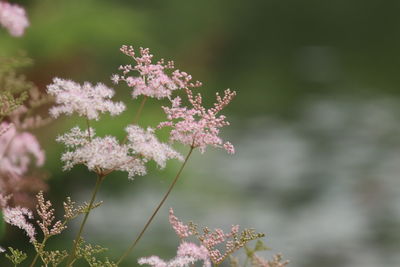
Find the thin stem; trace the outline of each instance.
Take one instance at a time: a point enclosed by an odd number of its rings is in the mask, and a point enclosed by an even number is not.
[[[72,251],[68,259],[66,267],[67,266],[71,266],[73,259],[74,259],[78,243],[80,239],[85,225],[94,203],[97,194],[99,190],[101,184],[105,177],[106,176],[102,175],[98,174],[97,180],[92,195],[91,199],[89,203],[88,209],[85,214],[84,218],[81,224],[73,246]]]
[[[132,120],[132,124],[137,124],[139,120],[141,114],[143,110],[145,104],[148,97],[146,96],[144,96],[140,104],[139,109],[138,109],[133,121]]]
[[[180,177],[180,175],[184,168],[189,158],[193,151],[194,147],[191,147],[184,161],[177,174],[175,178],[169,187],[166,193],[150,217],[142,230],[132,244],[119,259],[116,264],[119,265],[132,251],[140,240],[150,224],[164,203]]]
[[[87,117],[86,122],[88,130],[88,137],[90,143],[92,140],[91,132],[90,123],[89,119]]]
[[[30,267],[33,267],[39,257],[39,253],[37,252],[34,259],[31,264]]]
[[[143,110],[145,104],[148,97],[149,96],[144,96],[137,111],[133,120],[133,121],[130,123],[134,125],[138,123],[140,116]],[[127,141],[128,135],[126,135],[122,143],[126,143]]]
[[[38,249],[36,254],[35,257],[30,265],[30,267],[33,267],[38,259],[39,257],[39,251]],[[45,237],[40,245],[40,249],[44,248],[45,245],[48,239],[48,237]]]
[[[40,243],[40,248],[43,249],[44,249],[45,246],[47,241],[49,241],[47,240],[53,236],[54,235],[47,235],[49,236],[45,236],[41,244]],[[44,263],[43,258],[41,254],[39,254],[39,250],[36,250],[37,252],[37,254],[36,254],[34,259],[31,264],[30,267],[33,267],[38,259],[39,255],[42,260]],[[62,227],[63,227],[68,223],[69,219],[65,219],[63,223],[62,222]],[[36,249],[36,247],[34,248]]]

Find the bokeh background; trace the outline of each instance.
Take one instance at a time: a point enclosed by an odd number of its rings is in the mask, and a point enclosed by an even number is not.
[[[117,72],[117,66],[131,62],[118,51],[122,44],[149,47],[156,58],[173,59],[179,69],[186,71],[205,84],[201,90],[207,103],[212,103],[215,92],[229,87],[239,94],[225,112],[232,125],[223,130],[222,137],[236,145],[237,154],[231,156],[220,150],[210,149],[203,155],[195,153],[175,190],[136,250],[122,266],[135,266],[136,258],[156,254],[170,259],[174,256],[178,240],[168,223],[167,207],[174,207],[176,214],[185,221],[192,220],[202,225],[227,229],[234,223],[267,233],[266,243],[271,249],[266,257],[281,251],[294,267],[334,267],[400,266],[400,93],[400,52],[400,2],[393,0],[339,0],[335,1],[299,0],[204,0],[200,1],[164,0],[21,0],[16,2],[26,7],[31,25],[23,38],[12,38],[4,30],[0,31],[0,54],[12,56],[24,50],[34,61],[34,65],[23,72],[43,90],[53,77],[69,78],[78,81],[102,82],[111,86],[110,75]],[[125,173],[113,173],[105,182],[98,199],[104,201],[103,206],[92,213],[85,234],[86,240],[110,248],[104,255],[113,258],[118,257],[141,228],[168,186],[179,166],[178,162],[171,162],[165,170],[150,169],[150,175],[129,182]],[[55,137],[77,124],[84,125],[79,117],[64,118],[36,132],[47,154],[46,170],[49,175],[49,197],[58,204],[68,195],[79,201],[86,201],[96,178],[84,168],[78,167],[69,172],[62,172],[60,158],[63,147],[54,141]],[[116,86],[117,98],[129,105],[129,110],[116,119],[107,118],[95,124],[99,135],[110,134],[122,137],[124,127],[130,122],[139,103],[129,98],[129,88],[121,84]],[[154,126],[163,118],[160,102],[153,100],[147,103],[140,124]],[[5,246],[19,242],[19,248],[24,248],[25,236],[11,229],[1,242]],[[62,249],[77,230],[72,226],[63,237],[53,240],[51,246]]]

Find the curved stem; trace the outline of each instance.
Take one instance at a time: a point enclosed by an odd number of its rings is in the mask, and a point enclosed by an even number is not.
[[[169,187],[166,193],[150,217],[142,230],[132,244],[119,259],[116,264],[119,265],[132,251],[140,240],[150,224],[166,200],[179,178],[181,173],[183,170],[194,148],[195,147],[191,147],[184,161],[177,174],[175,178]]]
[[[101,184],[105,177],[106,176],[102,175],[98,174],[97,180],[92,195],[91,199],[88,206],[88,209],[81,224],[77,235],[75,239],[71,254],[70,255],[68,259],[66,267],[67,266],[71,266],[71,264],[75,256],[78,243],[80,239],[85,225],[94,203],[97,194],[99,190]]]

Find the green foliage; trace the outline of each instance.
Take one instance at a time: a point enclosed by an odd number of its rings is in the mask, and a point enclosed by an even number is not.
[[[89,203],[84,202],[82,205],[77,206],[75,205],[76,203],[72,201],[70,197],[67,197],[66,201],[63,203],[64,209],[65,214],[64,217],[67,221],[74,219],[80,215],[89,212],[89,211],[98,207],[104,202],[101,201],[93,204],[90,210],[89,207]]]
[[[34,241],[34,245],[36,252],[37,250],[37,255],[36,257],[40,256],[41,259],[45,266],[50,266],[55,267],[62,263],[64,259],[68,256],[68,252],[65,250],[60,251],[58,250],[50,251],[46,251],[44,250],[47,239],[41,243],[35,242]],[[35,258],[34,263],[36,260]]]
[[[10,250],[11,254],[12,255],[8,254],[5,255],[7,259],[8,259],[16,266],[21,263],[27,258],[27,254],[17,249],[13,249],[12,247],[9,247],[9,252]]]
[[[254,248],[252,249],[247,246],[245,246],[245,248],[246,254],[248,258],[252,258],[256,252],[260,251],[269,250],[270,250],[270,248],[266,246],[265,246],[264,242],[260,239],[258,239],[256,243]]]
[[[63,250],[62,251],[56,250],[54,251],[43,251],[43,253],[41,255],[42,260],[45,265],[46,266],[51,265],[49,266],[55,267],[62,263],[63,261],[68,255],[67,251]]]
[[[11,113],[21,105],[28,97],[28,91],[36,88],[34,84],[26,80],[25,76],[17,74],[16,70],[19,68],[24,67],[31,64],[31,60],[24,56],[20,56],[15,58],[0,58],[0,120]]]
[[[111,262],[107,257],[104,261],[97,259],[96,254],[98,254],[106,251],[108,249],[102,247],[98,245],[92,245],[87,243],[81,238],[78,242],[78,244],[76,252],[76,257],[74,261],[78,259],[82,258],[88,263],[90,267],[117,267],[116,263]]]

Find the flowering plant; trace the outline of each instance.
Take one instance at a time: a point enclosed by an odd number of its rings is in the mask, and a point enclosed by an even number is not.
[[[36,253],[29,257],[25,252],[9,247],[5,256],[15,267],[28,259],[31,266],[72,266],[83,261],[89,266],[119,266],[132,252],[141,239],[177,183],[190,157],[195,150],[205,153],[207,147],[224,148],[230,155],[235,153],[234,146],[220,137],[220,129],[230,124],[220,112],[236,97],[236,92],[226,89],[223,96],[216,94],[216,103],[210,108],[204,107],[202,95],[192,92],[202,85],[199,81],[192,82],[192,75],[174,68],[174,61],[153,61],[153,56],[148,48],[140,48],[138,55],[132,46],[122,46],[120,50],[133,60],[133,64],[119,66],[120,74],[114,74],[110,77],[114,84],[124,83],[130,88],[133,101],[141,97],[140,106],[131,123],[124,127],[126,134],[123,141],[112,135],[98,136],[91,122],[100,120],[104,112],[116,117],[126,110],[127,104],[113,100],[115,90],[102,83],[93,84],[88,82],[81,84],[67,79],[55,78],[47,88],[47,94],[43,94],[31,83],[15,72],[18,61],[5,62],[0,68],[0,81],[2,85],[0,92],[0,206],[5,223],[19,228],[25,232]],[[106,249],[87,243],[83,238],[86,223],[92,210],[100,206],[103,202],[96,202],[97,195],[104,180],[115,171],[127,172],[129,180],[148,174],[148,162],[153,161],[160,169],[164,169],[169,159],[183,162],[172,182],[142,229],[124,253],[117,260],[99,259],[97,255]],[[205,267],[216,266],[229,259],[232,266],[239,266],[239,259],[232,255],[242,247],[253,266],[285,266],[278,254],[272,261],[267,261],[254,253],[266,248],[260,240],[264,235],[252,229],[239,230],[239,225],[233,225],[228,233],[218,228],[213,231],[206,227],[200,231],[194,223],[185,224],[178,219],[170,208],[169,222],[180,240],[176,257],[166,262],[157,256],[139,258],[138,264],[159,267],[189,266],[200,260]],[[56,141],[65,145],[66,150],[61,156],[65,172],[77,165],[82,165],[97,176],[92,194],[88,201],[79,206],[68,197],[63,203],[64,217],[56,220],[56,213],[52,203],[45,199],[44,192],[48,187],[34,173],[45,163],[45,153],[31,129],[44,126],[53,119],[57,119],[64,114],[68,116],[74,114],[82,117],[86,124],[84,130],[77,126],[57,137]],[[0,22],[13,36],[20,36],[29,24],[24,11],[21,7],[0,1]],[[169,104],[161,107],[167,118],[155,128],[139,126],[140,117],[148,98],[167,100]],[[69,250],[52,250],[48,248],[48,241],[55,236],[62,234],[70,222],[83,216],[79,228]],[[157,135],[161,128],[169,128],[169,143],[160,142]],[[30,190],[14,190],[16,185],[32,180],[36,187]],[[20,200],[21,194],[36,194],[34,206]],[[189,150],[184,157],[172,146],[179,142]],[[50,117],[38,115],[38,106],[49,106]],[[254,248],[250,248],[248,242],[258,240]],[[0,247],[1,252],[7,251]]]

